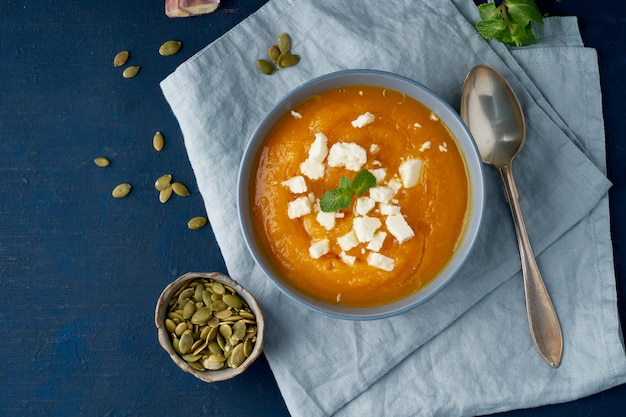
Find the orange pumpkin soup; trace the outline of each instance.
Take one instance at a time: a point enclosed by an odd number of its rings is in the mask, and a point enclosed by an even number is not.
[[[312,297],[328,302],[357,307],[381,305],[403,298],[423,288],[439,274],[450,260],[465,231],[469,211],[470,187],[465,161],[448,129],[433,112],[420,103],[396,91],[372,86],[351,86],[324,92],[308,99],[296,106],[273,127],[259,153],[252,190],[253,214],[257,237],[289,284]],[[352,180],[362,170],[370,170],[377,182],[360,196],[353,195],[348,207],[332,212],[322,212],[319,201],[326,191],[338,188],[342,177]]]

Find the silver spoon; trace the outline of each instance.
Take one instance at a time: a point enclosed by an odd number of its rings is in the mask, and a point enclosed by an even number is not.
[[[470,130],[479,149],[483,162],[493,165],[499,173],[504,184],[505,196],[510,206],[517,235],[524,281],[527,312],[532,339],[540,355],[547,364],[554,368],[558,367],[562,358],[563,343],[561,330],[557,316],[537,265],[526,230],[519,203],[511,165],[514,158],[523,146],[525,135],[525,122],[521,106],[513,90],[501,74],[488,66],[480,65],[473,68],[468,74],[463,87],[460,112],[462,118]]]

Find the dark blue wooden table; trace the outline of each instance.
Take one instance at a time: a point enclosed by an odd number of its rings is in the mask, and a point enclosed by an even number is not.
[[[191,217],[205,214],[177,123],[157,84],[185,60],[259,8],[266,0],[224,0],[221,9],[209,16],[171,20],[164,15],[162,1],[43,1],[8,0],[0,3],[0,313],[3,340],[0,344],[0,416],[133,416],[137,415],[280,416],[289,415],[264,356],[242,376],[224,383],[206,384],[178,370],[158,345],[153,320],[155,301],[167,283],[187,271],[226,271],[210,227],[197,231],[187,230],[186,223]],[[615,184],[610,192],[612,227],[622,322],[626,316],[626,224],[623,215],[626,209],[626,104],[626,8],[623,2],[538,1],[542,10],[553,15],[578,15],[585,45],[598,49],[605,111],[609,177]],[[510,416],[626,416],[626,386],[622,386],[571,403],[505,413]],[[160,203],[153,185],[156,177],[168,172],[191,189],[191,196]],[[112,67],[112,57],[123,48],[131,51],[130,65],[141,65],[140,76],[131,80],[122,79],[121,69]],[[173,57],[158,56],[158,47],[169,38],[183,41],[182,51]],[[120,182],[130,182],[134,188],[129,198],[113,200],[110,190]],[[157,154],[152,147],[152,136],[158,129],[166,138],[165,150]],[[96,167],[92,161],[103,154],[113,162],[106,170]]]

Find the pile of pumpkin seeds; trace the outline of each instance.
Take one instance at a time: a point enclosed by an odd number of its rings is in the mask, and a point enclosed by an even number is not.
[[[277,44],[270,46],[268,50],[269,61],[265,59],[257,59],[257,66],[261,72],[267,75],[272,75],[275,71],[275,67],[279,70],[285,68],[293,66],[299,63],[300,59],[299,55],[291,54],[291,38],[286,32],[279,35],[277,40]]]
[[[200,278],[186,283],[173,294],[169,302],[165,325],[174,349],[191,367],[199,371],[215,370],[238,367],[250,356],[257,338],[257,325],[255,316],[246,302],[238,295],[234,289],[210,278]]]

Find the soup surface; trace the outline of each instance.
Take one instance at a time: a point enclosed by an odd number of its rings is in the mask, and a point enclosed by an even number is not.
[[[465,162],[454,139],[439,118],[422,104],[396,91],[372,86],[351,86],[324,92],[302,102],[281,118],[269,134],[259,153],[252,186],[253,216],[257,237],[289,285],[317,299],[354,307],[381,305],[403,298],[419,290],[435,278],[449,262],[464,233],[469,211],[470,186]],[[376,183],[360,195],[352,193],[348,207],[325,213],[319,201],[327,191],[337,189],[348,180],[352,181],[362,169],[373,173]]]

